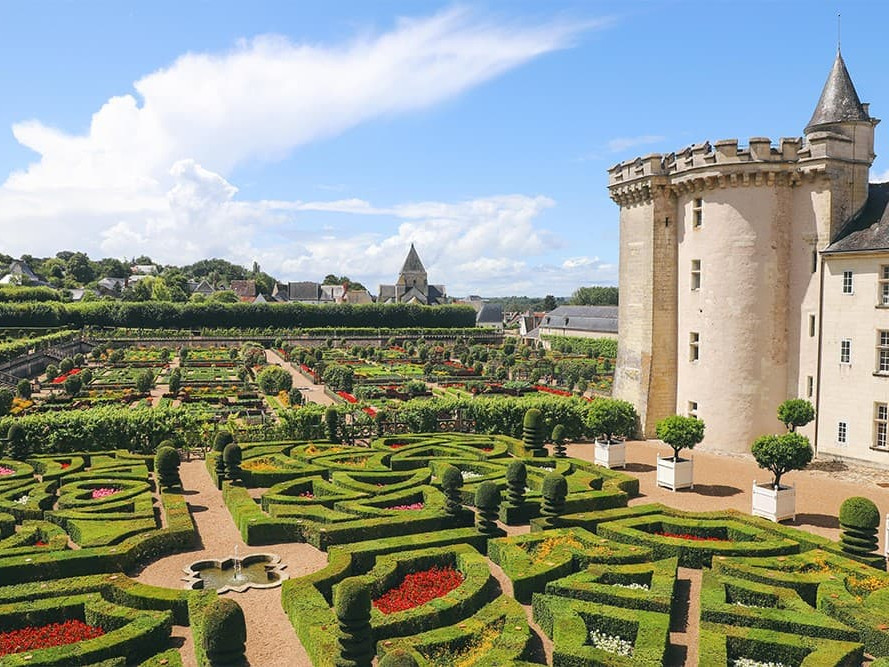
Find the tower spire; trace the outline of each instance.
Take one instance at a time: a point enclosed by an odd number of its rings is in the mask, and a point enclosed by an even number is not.
[[[820,126],[849,121],[869,121],[869,115],[862,105],[840,52],[838,43],[838,49],[834,63],[826,81],[816,108],[805,130],[806,134],[817,130]]]

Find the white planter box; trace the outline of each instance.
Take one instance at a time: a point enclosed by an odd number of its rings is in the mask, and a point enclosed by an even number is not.
[[[758,484],[754,480],[752,490],[752,515],[762,517],[777,522],[789,519],[795,519],[795,487],[782,485],[779,490],[774,490],[772,483]]]
[[[598,465],[611,469],[616,468],[626,468],[626,443],[623,441],[612,441],[610,444],[596,440],[594,446],[594,462]]]
[[[674,462],[672,456],[663,457],[657,456],[657,485],[676,491],[677,489],[688,488],[693,489],[693,461],[691,458],[685,459],[682,458],[678,461]]]

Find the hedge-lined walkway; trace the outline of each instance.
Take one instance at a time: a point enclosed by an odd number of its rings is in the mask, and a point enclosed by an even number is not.
[[[243,541],[222,499],[222,495],[214,486],[203,461],[191,461],[181,465],[180,472],[187,501],[196,525],[201,545],[200,549],[167,557],[150,564],[135,577],[140,582],[171,588],[182,587],[183,568],[195,560],[211,558],[219,559],[233,554],[236,544],[240,555],[251,553],[268,552],[280,555],[291,577],[302,576],[325,567],[327,560],[326,554],[305,543],[292,543],[249,548]],[[301,667],[312,665],[283,610],[280,587],[267,590],[250,590],[244,593],[227,593],[243,607],[247,623],[247,656],[251,665],[267,667]],[[180,649],[185,667],[196,665],[189,632],[184,645]]]
[[[291,363],[286,361],[275,351],[270,349],[265,350],[266,357],[266,361],[270,364],[281,366],[285,370],[290,373],[293,378],[293,387],[300,389],[305,401],[325,405],[332,405],[336,402],[324,393],[324,385],[315,385],[294,367]]]

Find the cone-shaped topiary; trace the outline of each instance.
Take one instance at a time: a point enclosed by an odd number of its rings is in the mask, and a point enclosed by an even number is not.
[[[418,667],[418,663],[414,657],[409,653],[401,649],[396,649],[385,654],[378,662],[378,667]]]
[[[170,441],[163,441],[159,447],[155,456],[154,467],[160,487],[166,489],[182,485],[179,473],[180,457],[176,449],[168,444]]]
[[[17,423],[12,423],[7,431],[8,449],[8,455],[12,458],[23,462],[27,454],[27,450],[25,444],[25,433],[23,428]]]
[[[371,615],[371,599],[369,587],[358,578],[347,578],[338,584],[334,592],[334,609],[339,625],[339,633],[338,637],[339,653],[334,662],[337,667],[370,667],[374,654],[374,645],[370,621]]]
[[[557,458],[562,458],[566,457],[565,436],[565,427],[561,424],[557,424],[554,428],[551,435],[551,440],[554,445],[554,456]]]
[[[479,532],[488,537],[498,536],[501,532],[496,523],[501,502],[501,493],[499,487],[493,482],[489,481],[485,481],[478,486],[475,496],[475,505],[478,510],[477,519],[477,528]]]
[[[567,481],[564,476],[556,472],[551,472],[544,477],[542,488],[543,502],[541,508],[541,513],[546,519],[546,523],[547,527],[554,527],[554,520],[564,512],[565,505],[565,501],[567,494]]]
[[[340,441],[338,430],[339,416],[337,412],[332,406],[326,409],[324,417],[325,422],[326,436],[330,442],[339,443]]]
[[[870,555],[878,549],[878,541],[877,532],[881,518],[879,510],[872,501],[864,497],[850,497],[843,502],[839,511],[839,521],[842,529],[841,538],[841,547],[844,552],[861,555]]]
[[[242,454],[240,446],[235,443],[231,443],[225,446],[222,457],[225,465],[226,479],[233,482],[239,480],[241,475],[240,465],[242,460]]]
[[[221,454],[224,450],[226,446],[234,441],[233,435],[227,431],[221,431],[215,435],[213,450]]]
[[[231,598],[220,598],[216,599],[206,607],[203,613],[203,630],[202,645],[212,666],[220,666],[241,665],[245,664],[245,646],[247,634],[244,614],[239,604]]]
[[[525,463],[520,460],[512,460],[507,468],[506,479],[508,488],[507,495],[509,505],[515,507],[519,507],[524,504],[527,479],[527,469]]]
[[[543,417],[542,413],[539,409],[533,408],[526,411],[523,422],[523,443],[529,455],[534,456],[544,456],[544,440]]]
[[[463,478],[459,469],[454,466],[446,463],[441,470],[441,483],[442,489],[446,497],[446,513],[451,516],[456,516],[462,512],[462,500],[460,490],[463,484]]]

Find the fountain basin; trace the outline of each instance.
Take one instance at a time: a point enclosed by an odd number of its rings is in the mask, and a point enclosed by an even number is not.
[[[289,575],[283,571],[286,565],[282,563],[280,557],[274,554],[260,553],[243,556],[232,556],[219,560],[208,559],[193,562],[185,568],[185,588],[193,590],[216,589],[220,594],[228,592],[243,592],[251,588],[262,589],[278,587]]]

